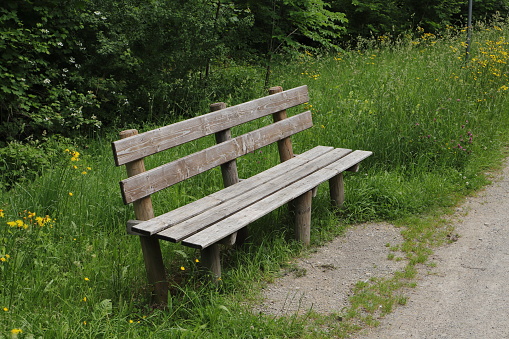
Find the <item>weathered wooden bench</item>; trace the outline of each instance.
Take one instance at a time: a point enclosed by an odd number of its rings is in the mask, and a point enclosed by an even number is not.
[[[309,102],[307,86],[284,91],[279,87],[270,88],[268,96],[228,108],[222,103],[212,104],[210,113],[140,134],[135,130],[121,131],[121,139],[112,143],[116,165],[126,165],[128,178],[120,182],[122,198],[126,204],[133,203],[136,220],[127,222],[129,231],[140,236],[149,283],[154,285],[154,298],[157,303],[166,303],[168,287],[158,239],[180,242],[184,245],[200,249],[202,262],[216,278],[221,274],[219,244],[234,244],[237,233],[244,238],[247,225],[290,201],[295,218],[295,237],[306,245],[310,243],[311,202],[314,189],[323,182],[329,181],[331,199],[336,206],[342,206],[344,199],[343,171],[356,171],[360,162],[372,154],[367,151],[318,146],[298,155],[294,155],[290,136],[313,126],[310,110],[287,118],[286,109]],[[156,217],[152,209],[151,194],[213,168],[221,165],[222,174],[225,188],[203,198]],[[282,163],[244,180],[238,179],[236,158],[275,142],[278,143],[279,156]],[[143,159],[148,156],[211,134],[216,136],[216,145],[146,171]],[[231,137],[230,128],[272,114],[274,123],[239,136]]]

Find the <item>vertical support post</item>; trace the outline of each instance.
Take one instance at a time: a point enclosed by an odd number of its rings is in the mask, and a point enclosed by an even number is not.
[[[329,178],[330,197],[333,203],[336,207],[341,208],[343,204],[345,199],[344,190],[344,186],[343,173],[339,173],[339,174],[330,179]]]
[[[308,191],[294,200],[295,202],[294,206],[295,218],[295,234],[296,240],[300,241],[306,246],[310,244],[310,237],[311,215],[312,191]]]
[[[153,304],[166,305],[168,298],[168,283],[166,280],[166,275],[159,242],[155,237],[139,236],[140,241],[149,284],[153,286],[152,299]],[[133,202],[134,213],[137,220],[148,220],[154,217],[154,214],[151,197],[149,196]],[[130,177],[145,171],[144,159],[139,159],[125,165],[128,177]],[[120,132],[121,139],[138,134],[138,130],[133,129]]]
[[[278,141],[278,149],[280,157],[280,161],[283,162],[292,159],[294,156],[293,149],[290,137],[288,137]],[[273,121],[276,122],[286,119],[287,115],[286,110],[282,110],[273,114]],[[269,93],[270,95],[282,92],[283,90],[281,86],[278,86],[269,88]]]
[[[290,213],[293,213],[295,217],[295,237],[305,245],[310,245],[311,206],[313,194],[313,190],[311,190],[290,202],[289,205]],[[278,141],[278,149],[281,162],[283,162],[293,158],[294,156],[292,144],[290,137],[288,137]],[[286,109],[273,114],[273,118],[274,122],[277,122],[287,118]],[[269,88],[269,94],[274,94],[282,92],[283,88],[279,86]]]
[[[237,167],[236,160],[233,160],[221,165],[221,169],[224,187],[228,187],[235,184],[239,182],[238,172]],[[247,239],[248,235],[248,229],[249,228],[245,227],[223,240],[223,243],[227,245],[232,245],[236,243],[241,244]],[[231,139],[231,130],[229,129],[228,129],[215,133],[216,143],[221,143]],[[210,105],[210,112],[218,111],[227,107],[226,104],[227,103],[219,102]]]
[[[467,28],[467,33],[466,50],[465,61],[469,61],[470,51],[471,40],[472,30],[472,20],[473,4],[473,0],[469,0],[468,3],[468,9]]]
[[[220,281],[221,273],[220,255],[220,251],[219,244],[216,243],[205,248],[201,250],[201,258],[202,264],[207,270],[210,275],[211,273],[212,282],[217,283]]]
[[[235,159],[222,164],[221,167],[222,175],[223,179],[224,187],[227,187],[235,184],[239,182],[236,160]],[[231,139],[231,129],[227,129],[216,133],[215,136],[217,143],[221,143]],[[210,105],[210,111],[213,112],[222,109],[226,108],[226,104],[222,102],[218,102],[220,103],[215,103]]]

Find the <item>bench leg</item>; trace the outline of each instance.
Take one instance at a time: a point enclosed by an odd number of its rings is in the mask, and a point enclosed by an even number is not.
[[[206,270],[207,269],[209,274],[211,274],[212,281],[216,283],[220,280],[221,275],[220,252],[220,248],[218,243],[212,245],[201,250],[201,258],[202,264]]]
[[[158,239],[144,236],[139,236],[140,240],[147,274],[149,284],[152,285],[154,289],[152,293],[152,302],[159,305],[166,307],[168,300],[168,283],[166,280],[166,276],[160,246]]]
[[[345,199],[344,190],[344,186],[343,173],[339,173],[339,174],[335,176],[329,180],[330,196],[332,201],[336,207],[341,208],[343,204]]]
[[[305,246],[310,244],[310,237],[311,215],[311,208],[313,192],[314,191],[310,190],[302,195],[295,199],[293,204],[293,208],[295,215],[295,236],[297,240],[302,242]]]

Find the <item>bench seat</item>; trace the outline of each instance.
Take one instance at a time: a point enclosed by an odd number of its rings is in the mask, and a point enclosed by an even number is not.
[[[354,151],[347,149],[318,146],[285,162],[206,197],[150,220],[137,223],[133,223],[132,230],[142,235],[151,235],[161,239],[173,242],[180,242],[184,245],[196,248],[203,249],[227,237],[286,203],[291,201],[344,171],[353,168],[361,161],[372,154],[368,151]]]

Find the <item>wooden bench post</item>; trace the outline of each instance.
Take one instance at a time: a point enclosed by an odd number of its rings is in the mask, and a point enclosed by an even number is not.
[[[217,282],[221,275],[220,252],[219,244],[217,243],[201,250],[202,265],[207,269],[212,276],[213,282]],[[224,187],[226,188],[239,182],[238,171],[235,159],[221,165],[221,169]],[[216,143],[221,143],[231,139],[231,131],[229,128],[215,133]],[[217,111],[226,108],[226,103],[222,102],[218,102],[210,105],[210,112]],[[222,243],[229,245],[235,244],[238,232],[233,234],[224,239]],[[244,228],[243,236],[247,238],[247,228]]]
[[[310,245],[311,206],[313,194],[313,190],[305,193],[291,202],[289,205],[290,212],[295,215],[295,228],[294,232],[296,239],[300,241],[305,245]],[[278,141],[278,149],[281,162],[282,162],[292,159],[294,156],[292,144],[290,137]],[[286,109],[273,114],[273,118],[274,122],[277,122],[287,118]],[[283,88],[280,86],[269,88],[269,94],[274,94],[282,92]]]
[[[280,157],[280,161],[283,162],[292,159],[294,156],[293,149],[290,137],[288,137],[278,141],[278,149]],[[273,121],[276,122],[286,119],[287,115],[286,110],[282,110],[273,114]],[[279,86],[269,88],[269,93],[270,95],[282,92],[283,88]]]
[[[330,197],[333,203],[336,207],[341,208],[345,200],[344,190],[344,186],[343,173],[339,173],[339,174],[329,180]]]
[[[152,299],[153,303],[161,305],[167,305],[168,297],[168,283],[166,280],[166,275],[159,242],[155,237],[139,236],[140,240],[149,284],[153,286]],[[154,213],[150,195],[149,196],[133,202],[133,206],[136,219],[145,221],[154,218]],[[145,172],[145,167],[143,158],[125,164],[128,177],[130,177],[140,173]],[[120,132],[121,139],[123,139],[138,134],[138,130],[133,129]]]
[[[341,208],[345,200],[344,185],[344,177],[342,172],[330,179],[329,178],[330,197],[333,203],[336,207]],[[358,163],[345,171],[354,172],[358,172],[359,168],[359,163]]]

